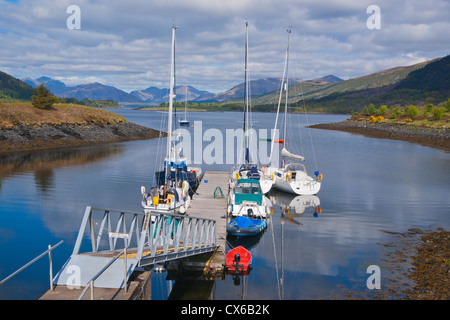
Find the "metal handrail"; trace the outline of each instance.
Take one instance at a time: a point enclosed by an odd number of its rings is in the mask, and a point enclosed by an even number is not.
[[[88,281],[84,289],[78,298],[78,300],[81,300],[85,294],[88,288],[91,288],[91,300],[94,300],[94,293],[93,295],[94,284],[95,280],[106,271],[123,253],[125,257],[125,267],[126,265],[126,248],[125,248],[120,252],[107,263],[101,270]],[[124,281],[124,287],[126,293],[126,288],[127,284],[126,277]],[[126,270],[125,272],[125,278],[126,276]]]
[[[103,242],[103,248],[99,248],[102,240],[107,234],[116,233],[127,234],[127,247],[136,245],[137,252],[136,256],[141,266],[158,263],[169,259],[177,259],[192,254],[205,253],[200,251],[207,251],[213,249],[216,240],[215,235],[215,220],[208,218],[203,218],[165,213],[148,213],[99,208],[87,206],[82,221],[72,255],[80,255],[81,245],[86,234],[91,243],[92,252],[101,251],[108,248],[111,252],[116,249],[116,239],[109,238],[107,243]],[[131,224],[125,223],[126,217],[132,219]],[[151,253],[144,256],[144,249]],[[169,251],[169,243],[174,247]],[[100,219],[95,222],[94,215]],[[112,214],[116,215],[113,222]],[[157,246],[163,246],[160,251]],[[143,219],[138,222],[138,217]]]
[[[47,250],[32,260],[17,270],[1,281],[0,282],[0,286],[13,277],[40,259],[47,254],[49,255],[49,259],[50,279],[50,287],[53,292],[53,281],[52,262],[51,251],[57,247],[65,241],[62,240],[51,248],[50,244],[48,249],[49,250]]]

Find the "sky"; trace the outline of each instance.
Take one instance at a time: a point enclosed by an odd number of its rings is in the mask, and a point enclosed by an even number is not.
[[[0,0],[0,70],[18,78],[47,76],[62,81],[68,86],[96,82],[116,87],[127,92],[146,89],[151,86],[165,88],[169,87],[170,55],[172,25],[176,24],[176,85],[190,85],[200,90],[223,92],[244,81],[245,22],[249,22],[249,67],[251,80],[281,76],[287,43],[287,28],[291,29],[290,61],[295,66],[290,73],[291,77],[308,80],[332,74],[343,79],[349,79],[394,67],[410,65],[450,54],[450,0],[225,0],[94,0]],[[79,16],[67,8],[74,5],[79,8]],[[380,11],[367,10],[372,5],[376,5]]]

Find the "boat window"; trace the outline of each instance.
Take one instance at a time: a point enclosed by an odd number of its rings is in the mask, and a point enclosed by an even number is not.
[[[236,193],[250,194],[251,192],[251,188],[252,184],[250,183],[240,183],[236,188]]]

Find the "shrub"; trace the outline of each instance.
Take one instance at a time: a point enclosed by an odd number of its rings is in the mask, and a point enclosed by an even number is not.
[[[416,106],[408,106],[410,107],[405,107],[405,109],[404,111],[406,116],[413,120],[417,117],[418,113],[418,110]]]
[[[381,107],[380,105],[379,111],[378,109],[379,114],[383,116],[385,115],[387,111],[387,107],[386,105],[382,105]]]
[[[433,104],[430,104],[430,103],[426,105],[425,110],[428,112],[432,112],[433,108]]]
[[[368,107],[366,106],[365,106],[362,111],[363,114],[365,115],[369,115]]]
[[[443,107],[438,107],[433,109],[433,116],[435,120],[439,120],[442,119],[442,118],[444,114],[446,109]]]
[[[54,103],[58,101],[57,97],[52,94],[44,85],[45,84],[41,84],[38,88],[35,89],[34,94],[32,97],[32,104],[36,107],[40,109],[51,109]]]
[[[375,106],[371,103],[368,107],[368,111],[369,115],[372,115],[377,114],[377,110]]]

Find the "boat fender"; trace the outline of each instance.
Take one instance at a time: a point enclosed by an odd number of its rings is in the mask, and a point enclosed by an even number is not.
[[[274,182],[274,174],[272,172],[271,177],[271,178]]]
[[[190,207],[191,199],[189,195],[188,195],[185,204],[186,202],[186,208],[189,208]]]
[[[232,206],[230,203],[227,207],[227,212],[229,215],[232,211]]]
[[[184,206],[180,206],[179,208],[179,212],[182,214],[183,214],[187,211],[186,210]]]
[[[240,176],[238,172],[236,175],[236,178],[237,180],[240,179]]]

